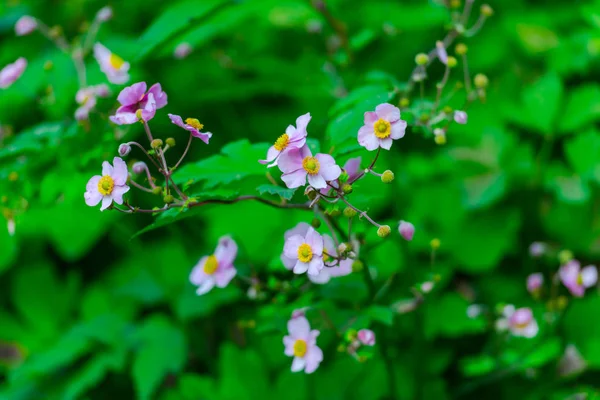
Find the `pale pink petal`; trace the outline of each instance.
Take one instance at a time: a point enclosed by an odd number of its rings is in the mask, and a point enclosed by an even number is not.
[[[293,356],[294,354],[294,349],[293,347],[295,343],[295,340],[289,336],[284,336],[283,341],[285,347],[284,350],[284,354],[287,356]]]
[[[290,141],[294,141],[298,139],[298,138],[302,138],[307,136],[307,126],[311,119],[311,117],[310,113],[306,113],[306,114],[299,116],[296,120],[296,128],[290,137]]]
[[[294,358],[291,367],[291,371],[294,372],[298,372],[304,369],[306,364],[305,360],[303,358],[295,357]]]
[[[336,164],[335,160],[331,155],[319,153],[315,157],[319,162],[320,166],[319,175],[323,176],[324,180],[331,181],[337,179],[341,174],[341,168]]]
[[[308,264],[309,266],[306,272],[310,275],[315,276],[319,275],[320,271],[324,268],[324,265],[322,257],[320,257],[314,256]]]
[[[123,204],[123,195],[129,191],[130,187],[126,185],[121,185],[123,186],[114,186],[113,190],[110,196],[113,198],[114,202],[120,205]]]
[[[524,337],[528,338],[532,338],[536,336],[539,330],[539,328],[536,320],[534,319],[522,330],[521,335]]]
[[[304,237],[299,235],[294,235],[285,240],[284,246],[284,255],[288,257],[293,259],[297,259],[299,246],[304,243]]]
[[[122,106],[126,106],[133,105],[141,101],[145,94],[147,86],[146,82],[139,82],[123,89],[118,95],[117,100]]]
[[[400,110],[396,107],[391,104],[387,103],[383,103],[376,107],[375,111],[378,117],[392,123],[400,119]]]
[[[110,116],[109,119],[114,123],[120,125],[126,125],[133,124],[139,121],[135,113],[118,113],[113,116]]]
[[[439,59],[444,65],[447,65],[448,57],[447,52],[442,41],[437,41],[436,44],[436,52]]]
[[[278,159],[277,164],[280,170],[284,173],[290,173],[295,171],[300,170],[304,171],[302,165],[303,158],[299,149],[291,149],[293,150],[286,151],[281,154]]]
[[[379,147],[379,139],[375,136],[374,131],[372,126],[363,125],[365,126],[361,127],[358,133],[358,140],[359,144],[367,149],[367,150],[372,151]]]
[[[156,111],[156,104],[154,96],[151,92],[148,95],[147,101],[143,109],[142,110],[142,119],[147,122],[151,120],[155,115]]]
[[[268,164],[272,162],[276,159],[280,152],[273,146],[271,146],[268,150],[266,159],[264,160],[259,160],[259,163],[264,164]],[[273,165],[273,166],[277,165],[277,160]]]
[[[323,353],[320,348],[316,346],[311,346],[308,350],[305,356],[305,361],[306,365],[305,368],[305,373],[310,374],[314,372],[319,366],[323,359]]]
[[[197,130],[196,130],[192,132],[192,136],[193,136],[202,140],[204,143],[209,144],[209,140],[212,136],[213,134],[210,132],[201,132]]]
[[[598,277],[597,268],[592,265],[584,267],[581,271],[581,279],[584,287],[588,288],[594,286],[597,282]]]
[[[112,197],[108,196],[103,196],[102,200],[102,204],[100,210],[101,211],[103,211],[109,207],[112,203]]]
[[[156,84],[152,85],[148,91],[148,94],[152,94],[154,98],[155,102],[155,106],[157,110],[164,107],[167,103],[167,95],[162,89],[160,83],[154,83]]]
[[[205,279],[206,275],[204,272],[204,266],[208,258],[208,256],[203,256],[192,270],[189,277],[190,282],[195,285],[200,285]]]
[[[578,280],[580,271],[580,266],[579,262],[575,260],[571,260],[571,261],[564,265],[560,267],[559,271],[559,275],[561,280],[565,286],[574,296],[579,297],[583,296],[585,289],[584,287],[578,284]]]
[[[322,268],[317,275],[314,275],[308,274],[308,277],[310,281],[316,284],[324,284],[330,281],[331,277],[329,273],[329,268]]]
[[[345,172],[349,175],[349,180],[353,180],[361,171],[360,167],[361,161],[361,157],[355,157],[357,158],[352,158],[347,161],[344,165],[343,168]]]
[[[218,261],[220,266],[228,266],[232,265],[237,255],[238,247],[235,241],[229,236],[222,236],[219,240],[217,247],[214,254]]]
[[[365,345],[370,346],[376,345],[375,344],[375,335],[373,331],[368,329],[361,329],[360,331],[359,329],[357,336],[360,342]]]
[[[344,259],[346,260],[341,260],[338,266],[332,267],[326,267],[326,268],[329,272],[329,274],[333,277],[337,277],[346,276],[352,273],[352,269],[353,261],[352,259]]]
[[[391,124],[391,129],[390,138],[395,140],[404,137],[406,128],[407,126],[407,122],[403,120],[400,120],[396,122]]]
[[[86,192],[84,193],[84,197],[85,201],[88,206],[95,206],[101,202],[102,198],[102,194],[98,190],[98,183],[101,177],[97,175],[91,178],[86,185]]]
[[[296,339],[300,339],[305,340],[309,337],[310,331],[310,325],[308,321],[305,317],[298,317],[289,320],[287,324],[288,331],[291,338]]]
[[[237,270],[232,267],[222,269],[221,268],[214,273],[213,277],[215,281],[216,286],[220,288],[226,287],[230,282],[237,274]]]
[[[309,185],[316,189],[323,189],[327,187],[327,185],[325,179],[319,174],[315,175],[307,174],[308,181]]]
[[[337,249],[335,248],[335,244],[331,236],[327,235],[322,235],[324,252],[325,252],[329,255],[336,257],[337,255]]]
[[[305,237],[305,241],[309,246],[310,244],[313,254],[317,255],[321,255],[323,251],[323,238],[314,228],[310,227],[307,232]]]
[[[293,172],[282,174],[281,178],[288,188],[295,188],[303,186],[306,184],[306,179],[307,173],[302,168]],[[281,162],[281,157],[279,159]]]
[[[544,279],[544,277],[542,273],[533,273],[535,274],[530,274],[527,278],[527,284],[526,282],[527,290],[531,293],[532,293],[540,289],[543,283]]]
[[[530,308],[519,308],[511,315],[509,319],[509,323],[511,326],[515,326],[527,324],[533,319],[533,314]]]
[[[291,270],[295,265],[297,261],[297,258],[291,258],[282,253],[280,257],[280,258],[286,269]]]
[[[388,137],[384,139],[379,139],[379,144],[381,148],[389,151],[393,143],[393,139],[390,137]]]
[[[365,125],[370,127],[370,129],[373,129],[373,125],[379,118],[376,112],[365,112],[364,115],[364,123]]]
[[[112,176],[113,174],[113,167],[108,161],[104,161],[102,165],[102,176]]]
[[[298,260],[295,265],[293,269],[293,272],[296,274],[302,274],[306,272],[309,268],[309,264],[307,263],[302,262]]]
[[[27,65],[26,58],[20,57],[13,63],[6,65],[0,72],[0,88],[6,88],[12,85],[15,81],[19,79],[23,73]]]
[[[113,170],[110,175],[113,179],[116,185],[120,186],[125,184],[127,180],[128,176],[128,171],[126,163],[122,159],[118,157],[114,157],[113,162],[113,166],[114,166]],[[104,174],[104,168],[103,171]]]
[[[208,292],[213,288],[215,284],[214,279],[211,278],[213,277],[207,277],[200,285],[197,289],[196,292],[197,295],[202,295]]]
[[[404,239],[410,242],[413,238],[415,230],[415,228],[413,224],[409,222],[401,220],[398,228],[399,232]]]
[[[311,225],[305,222],[299,222],[295,227],[291,229],[286,231],[284,234],[284,239],[287,239],[286,240],[290,237],[295,235],[299,235],[303,237],[307,235],[306,234],[311,226]]]

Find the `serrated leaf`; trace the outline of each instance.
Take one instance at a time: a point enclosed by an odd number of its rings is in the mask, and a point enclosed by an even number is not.
[[[270,184],[264,184],[257,187],[257,191],[261,194],[267,193],[277,195],[289,201],[293,196],[297,189],[290,189],[286,187],[277,186]]]

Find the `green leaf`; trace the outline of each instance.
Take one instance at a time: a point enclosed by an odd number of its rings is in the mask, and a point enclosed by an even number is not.
[[[216,311],[221,306],[233,303],[241,298],[242,294],[239,289],[233,286],[229,286],[223,289],[217,288],[204,295],[200,296],[196,295],[195,289],[188,284],[181,294],[175,305],[176,314],[178,318],[184,321],[194,318],[203,317],[207,316]]]
[[[464,184],[463,188],[464,192],[464,203],[468,208],[473,209],[482,208],[488,206],[501,198],[506,189],[506,175],[501,172],[492,172],[484,174],[466,178],[463,180]]]
[[[266,167],[257,161],[264,159],[269,145],[265,143],[252,144],[246,139],[238,141],[228,144],[222,148],[221,153],[195,163],[187,164],[174,174],[174,178],[177,183],[207,181],[205,184],[205,189],[210,189],[222,184],[226,184],[246,178],[255,175],[266,175]]]
[[[48,145],[53,144],[66,132],[67,126],[62,122],[45,122],[27,129],[17,134],[14,139],[5,146],[0,148],[0,160],[13,156],[40,152],[48,147]]]
[[[434,302],[430,302],[425,304],[424,332],[425,336],[430,339],[440,336],[454,338],[470,334],[483,332],[486,328],[486,321],[479,319],[470,319],[467,314],[467,309],[469,302],[456,293],[448,293]]]
[[[143,399],[154,398],[154,393],[168,373],[177,373],[181,371],[185,364],[187,353],[187,346],[184,334],[180,329],[172,324],[165,316],[155,315],[145,321],[138,333],[140,344],[139,350],[135,353],[132,368],[132,373],[138,398]]]
[[[90,389],[98,385],[110,371],[119,371],[125,364],[126,354],[123,350],[110,353],[103,353],[99,354],[87,362],[74,373],[68,381],[63,393],[64,399],[78,399],[82,398],[84,393]]]
[[[534,351],[527,355],[524,360],[522,368],[526,369],[529,368],[539,368],[561,356],[563,348],[559,337],[552,337],[537,346]]]
[[[565,143],[564,148],[567,159],[574,171],[582,177],[595,179],[600,182],[600,134],[595,131],[584,132],[579,134]]]
[[[460,367],[464,376],[471,377],[485,375],[491,373],[495,369],[497,364],[496,360],[492,357],[488,355],[481,355],[477,356],[467,357],[460,360]]]
[[[264,184],[257,187],[258,192],[261,194],[267,193],[277,195],[287,200],[291,199],[296,191],[296,189],[290,189],[286,187],[277,186],[270,184]]]
[[[555,32],[548,28],[543,26],[527,24],[518,24],[516,27],[516,32],[519,39],[524,48],[530,53],[535,54],[545,52],[558,46],[559,40]]]
[[[207,399],[213,397],[216,390],[215,388],[216,384],[214,379],[208,376],[206,376],[189,373],[178,378],[178,391],[182,400],[188,400]]]
[[[523,91],[523,103],[527,118],[526,124],[546,135],[553,133],[553,127],[558,115],[558,112],[562,97],[563,89],[562,83],[558,75],[554,73],[549,73],[541,78]]]
[[[377,305],[373,305],[366,310],[365,313],[368,316],[374,321],[376,321],[388,326],[392,326],[393,322],[394,312],[388,307],[381,306]]]
[[[221,347],[219,358],[220,363],[219,366],[220,379],[219,386],[219,398],[223,400],[251,400],[261,398],[269,398],[270,388],[268,372],[261,357],[253,349],[240,349],[228,342]]]
[[[10,235],[8,231],[8,225],[10,222],[0,218],[0,273],[1,273],[10,266],[15,259],[17,252],[17,243],[15,237]]]
[[[571,133],[585,126],[600,119],[600,85],[595,83],[584,85],[576,88],[571,91],[562,116],[559,126],[562,131]]]

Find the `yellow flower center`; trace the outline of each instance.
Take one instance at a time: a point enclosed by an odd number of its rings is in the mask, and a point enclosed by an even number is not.
[[[308,156],[303,159],[302,164],[303,167],[306,172],[311,175],[316,175],[319,171],[320,167],[320,163],[319,162],[315,157]]]
[[[380,118],[379,120],[374,123],[374,133],[376,137],[383,139],[389,137],[391,133],[391,126],[390,122],[387,121]]]
[[[323,260],[324,262],[328,262],[331,258],[327,253],[323,252]]]
[[[576,285],[582,286],[583,284],[583,279],[581,274],[578,274],[576,283],[578,284]]]
[[[110,65],[115,69],[118,70],[122,67],[125,62],[122,58],[117,55],[113,53],[110,54],[109,61]]]
[[[211,275],[215,273],[218,267],[218,261],[214,255],[210,255],[207,259],[204,265],[203,270],[206,274]]]
[[[97,188],[98,186],[98,191],[104,196],[110,195],[112,193],[114,186],[114,180],[109,176],[102,176],[98,183]]]
[[[302,262],[306,263],[312,260],[313,254],[311,246],[305,243],[304,243],[298,247],[298,259]]]
[[[515,328],[519,329],[523,329],[528,328],[526,327],[530,324],[528,322],[524,322],[522,323],[517,323],[513,326],[515,326]]]
[[[203,129],[204,125],[200,123],[198,119],[192,118],[187,118],[185,121],[186,124],[200,131],[201,130]]]
[[[285,149],[288,146],[289,142],[289,137],[287,134],[283,134],[275,141],[274,146],[276,150],[281,151]]]
[[[307,350],[307,346],[306,341],[299,339],[297,339],[293,346],[293,348],[294,356],[298,357],[302,357],[306,354]]]

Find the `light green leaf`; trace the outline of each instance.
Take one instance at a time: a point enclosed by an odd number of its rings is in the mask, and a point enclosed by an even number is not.
[[[286,187],[277,186],[270,184],[264,184],[257,187],[258,192],[261,194],[267,193],[277,195],[287,200],[291,199],[296,191],[296,189],[290,189]]]
[[[366,310],[365,313],[368,316],[374,321],[376,321],[388,326],[391,326],[393,323],[394,312],[388,307],[373,305]]]
[[[488,374],[493,371],[496,367],[497,363],[495,359],[488,355],[481,355],[477,356],[463,358],[460,362],[460,367],[464,375],[468,377],[479,376]]]
[[[575,131],[583,127],[587,124],[591,123],[600,119],[600,85],[594,83],[577,87],[570,92],[569,98],[564,109],[561,120],[559,125],[561,130],[570,133]]]
[[[541,78],[523,91],[523,103],[527,117],[526,125],[536,129],[546,135],[553,133],[554,122],[557,120],[559,107],[561,103],[563,90],[562,82],[557,74],[553,73],[549,73]]]
[[[543,26],[527,24],[518,24],[516,27],[516,32],[519,39],[524,48],[530,53],[535,54],[545,52],[559,46],[559,39],[555,32],[548,28]]]
[[[481,319],[470,319],[467,314],[467,309],[469,302],[456,293],[448,293],[434,302],[426,303],[425,307],[424,332],[426,337],[432,339],[439,336],[454,338],[470,334],[483,332],[486,328],[486,322]]]

